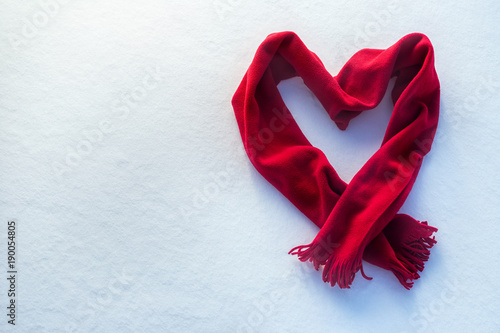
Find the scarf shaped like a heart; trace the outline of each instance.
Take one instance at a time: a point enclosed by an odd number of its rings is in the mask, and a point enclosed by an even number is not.
[[[440,87],[434,64],[433,46],[424,34],[408,34],[386,50],[364,49],[354,54],[335,77],[331,76],[315,53],[310,51],[293,31],[270,34],[260,46],[233,98],[232,103],[245,149],[252,163],[262,176],[280,191],[304,214],[321,229],[311,244],[296,247],[289,252],[303,261],[311,261],[316,269],[323,265],[323,280],[341,288],[349,288],[358,270],[366,278],[362,268],[362,260],[392,271],[406,289],[410,289],[429,256],[429,250],[436,242],[432,235],[437,229],[398,212],[413,186],[424,156],[429,152],[438,122]],[[341,179],[320,150],[312,146],[303,134],[284,103],[277,87],[279,82],[299,75],[306,85],[315,95],[339,129],[345,130],[351,120],[362,112],[376,107],[383,97],[391,78],[396,77],[392,95],[394,109],[380,148],[366,163],[348,184]]]

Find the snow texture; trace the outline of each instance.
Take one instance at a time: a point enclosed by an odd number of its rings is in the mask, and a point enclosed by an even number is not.
[[[189,1],[3,0],[0,12],[0,263],[0,332],[336,332],[498,332],[500,325],[499,166],[500,90],[500,1],[326,1],[252,1],[230,0]],[[387,48],[409,32],[428,34],[435,48],[436,66],[441,83],[441,117],[436,140],[424,163],[415,186],[401,211],[438,228],[437,241],[422,276],[408,292],[390,272],[365,263],[365,272],[375,279],[367,281],[358,274],[350,290],[334,289],[321,281],[321,273],[286,253],[294,246],[311,242],[318,229],[255,171],[244,152],[230,101],[259,45],[269,33],[292,29],[334,75],[354,52],[362,48]],[[283,81],[278,88],[311,143],[323,150],[343,179],[349,181],[380,144],[392,110],[388,94],[379,107],[354,119],[345,133],[338,130],[300,78]],[[17,314],[15,327],[7,323],[7,221],[17,221]]]

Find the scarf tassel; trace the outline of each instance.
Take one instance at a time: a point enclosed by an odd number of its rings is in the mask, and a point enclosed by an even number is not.
[[[396,252],[396,256],[406,268],[406,269],[415,274],[417,279],[419,276],[418,271],[422,272],[424,268],[424,263],[429,260],[430,250],[437,242],[432,234],[438,230],[435,227],[428,226],[426,221],[424,221],[419,224],[419,228],[413,228],[411,233],[405,242],[401,244]]]
[[[299,260],[303,262],[308,261],[312,262],[316,271],[323,265],[323,281],[331,284],[332,287],[338,284],[340,288],[349,288],[353,281],[357,272],[361,271],[362,276],[369,281],[373,278],[365,275],[362,265],[362,255],[357,255],[351,259],[341,259],[335,251],[335,244],[315,241],[310,244],[298,246],[290,250],[288,254],[297,255]],[[411,233],[407,238],[406,242],[400,244],[399,251],[396,251],[396,257],[400,262],[390,262],[388,267],[398,279],[401,284],[407,289],[411,289],[416,279],[420,278],[418,272],[422,272],[424,268],[424,262],[429,260],[430,250],[436,242],[435,237],[431,235],[438,230],[437,228],[431,227],[425,221],[420,223],[418,228],[413,228]]]
[[[389,268],[398,279],[402,286],[408,290],[410,290],[414,284],[413,280],[417,279],[420,277],[418,273],[409,271],[406,267],[401,265],[400,263],[392,262],[389,264]]]
[[[298,246],[290,250],[288,254],[297,255],[299,260],[303,262],[308,261],[312,262],[316,270],[319,270],[319,266],[324,266],[322,277],[324,282],[329,283],[333,288],[337,283],[340,288],[345,288],[349,289],[354,279],[357,272],[361,271],[362,276],[367,280],[371,280],[372,278],[365,275],[362,265],[362,254],[358,255],[353,258],[347,259],[340,258],[335,252],[332,247],[327,248],[322,242],[313,241],[311,244]]]

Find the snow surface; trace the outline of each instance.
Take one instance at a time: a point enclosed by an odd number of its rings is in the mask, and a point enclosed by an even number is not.
[[[500,292],[499,199],[500,9],[499,1],[420,1],[416,2],[310,1],[252,1],[230,0],[188,1],[2,0],[0,15],[0,173],[0,265],[0,332],[500,332]],[[311,242],[318,229],[254,170],[244,153],[230,101],[259,45],[270,32],[294,30],[334,75],[359,48],[387,48],[408,32],[427,33],[435,48],[436,66],[442,89],[441,117],[436,140],[402,211],[439,228],[429,263],[411,291],[405,290],[391,273],[365,263],[365,272],[375,279],[367,282],[358,274],[350,290],[334,289],[321,281],[320,273],[286,253],[294,246]],[[312,144],[322,148],[340,175],[348,182],[379,146],[392,109],[387,96],[378,108],[353,120],[347,132],[340,132],[299,78],[279,84],[284,99]],[[7,324],[7,222],[11,219],[18,223],[17,327]]]

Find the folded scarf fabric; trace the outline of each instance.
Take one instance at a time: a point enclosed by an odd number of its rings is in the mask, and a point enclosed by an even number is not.
[[[232,103],[244,146],[251,161],[260,174],[284,195],[320,229],[312,243],[296,247],[289,252],[303,261],[311,261],[316,269],[323,265],[323,280],[341,288],[349,288],[358,270],[366,278],[362,268],[362,260],[392,271],[406,289],[410,289],[429,256],[429,250],[436,242],[432,235],[437,229],[404,214],[398,214],[414,183],[424,157],[429,151],[438,124],[440,88],[434,65],[433,47],[426,35],[415,33],[409,34],[387,49],[363,49],[352,56],[336,76],[332,77],[316,54],[310,51],[293,31],[270,34],[259,47],[251,64],[233,98]],[[277,87],[279,82],[297,76],[301,77],[306,85],[315,95],[339,129],[345,130],[351,119],[379,104],[392,77],[396,77],[394,87],[391,93],[394,109],[380,148],[366,163],[348,184],[339,177],[321,150],[312,146],[303,134],[284,103]]]

